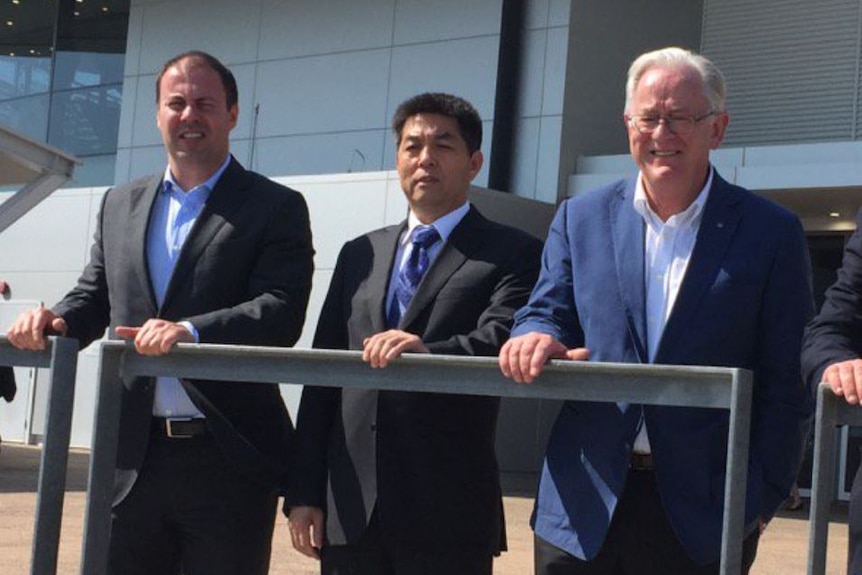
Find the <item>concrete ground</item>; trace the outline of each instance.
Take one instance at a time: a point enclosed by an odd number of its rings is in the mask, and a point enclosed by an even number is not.
[[[0,575],[27,574],[29,570],[40,450],[36,448],[4,443],[0,455]],[[801,575],[805,573],[808,544],[808,524],[806,511],[783,512],[772,522],[762,537],[756,562],[752,571],[752,575]],[[88,457],[86,452],[74,451],[70,456],[59,559],[58,574],[77,575],[80,561]],[[533,500],[520,489],[515,487],[507,489],[511,494],[504,499],[510,550],[496,561],[494,571],[495,575],[528,575],[532,573],[532,535],[527,524]],[[313,575],[318,573],[315,562],[301,556],[291,549],[285,520],[282,516],[278,521],[274,539],[271,575]],[[834,512],[829,534],[828,575],[844,573],[847,540],[846,506],[838,505]]]

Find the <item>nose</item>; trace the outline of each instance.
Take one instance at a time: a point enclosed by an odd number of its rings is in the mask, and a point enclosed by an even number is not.
[[[187,104],[183,109],[181,113],[181,121],[187,122],[192,120],[197,116],[197,111],[193,104]]]
[[[426,166],[435,164],[436,160],[430,146],[422,146],[424,147],[420,150],[419,159],[420,166]]]

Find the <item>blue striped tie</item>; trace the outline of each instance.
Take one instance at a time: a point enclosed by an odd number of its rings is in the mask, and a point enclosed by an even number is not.
[[[441,239],[439,234],[434,226],[417,226],[412,233],[412,249],[407,260],[402,267],[396,279],[394,295],[387,317],[387,323],[390,328],[397,327],[403,312],[408,306],[422,278],[428,269],[430,261],[428,251],[432,245]]]

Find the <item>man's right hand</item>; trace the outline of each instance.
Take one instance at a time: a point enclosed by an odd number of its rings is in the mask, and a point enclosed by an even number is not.
[[[312,558],[319,559],[319,551],[323,545],[324,514],[320,508],[306,506],[291,507],[288,519],[291,538],[293,547],[302,554]]]
[[[840,362],[829,365],[824,372],[822,380],[827,383],[835,394],[844,397],[847,403],[852,405],[859,404],[862,397],[862,359],[854,359]]]
[[[44,350],[46,343],[46,336],[51,335],[65,336],[68,328],[66,322],[50,310],[41,305],[40,306],[22,313],[10,327],[7,331],[7,338],[14,347],[25,350]]]
[[[567,349],[563,344],[547,334],[535,332],[512,338],[505,343],[501,349],[499,356],[499,365],[504,376],[513,379],[519,383],[530,383],[538,376],[549,359],[564,359],[581,361],[589,359],[589,350],[582,348]]]

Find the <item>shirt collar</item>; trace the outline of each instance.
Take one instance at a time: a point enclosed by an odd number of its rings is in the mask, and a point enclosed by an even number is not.
[[[231,156],[229,153],[225,160],[217,170],[205,181],[191,190],[184,190],[178,185],[171,172],[170,165],[167,166],[164,173],[162,191],[166,193],[170,193],[175,189],[178,191],[192,192],[204,188],[209,191],[213,189],[223,173],[227,168],[231,160]]]
[[[436,229],[441,238],[442,242],[446,241],[453,231],[470,209],[470,201],[466,202],[454,210],[436,220],[430,224]],[[412,211],[408,214],[408,228],[401,241],[403,245],[411,238],[414,230],[418,225],[423,225],[418,219]]]
[[[710,165],[708,177],[704,186],[690,206],[683,211],[670,217],[667,222],[673,221],[678,224],[688,223],[695,223],[699,220],[706,202],[712,185],[714,173],[714,168]],[[634,195],[634,208],[643,218],[648,224],[650,221],[661,222],[660,218],[653,210],[649,204],[643,184],[643,175],[639,173],[636,183]]]

